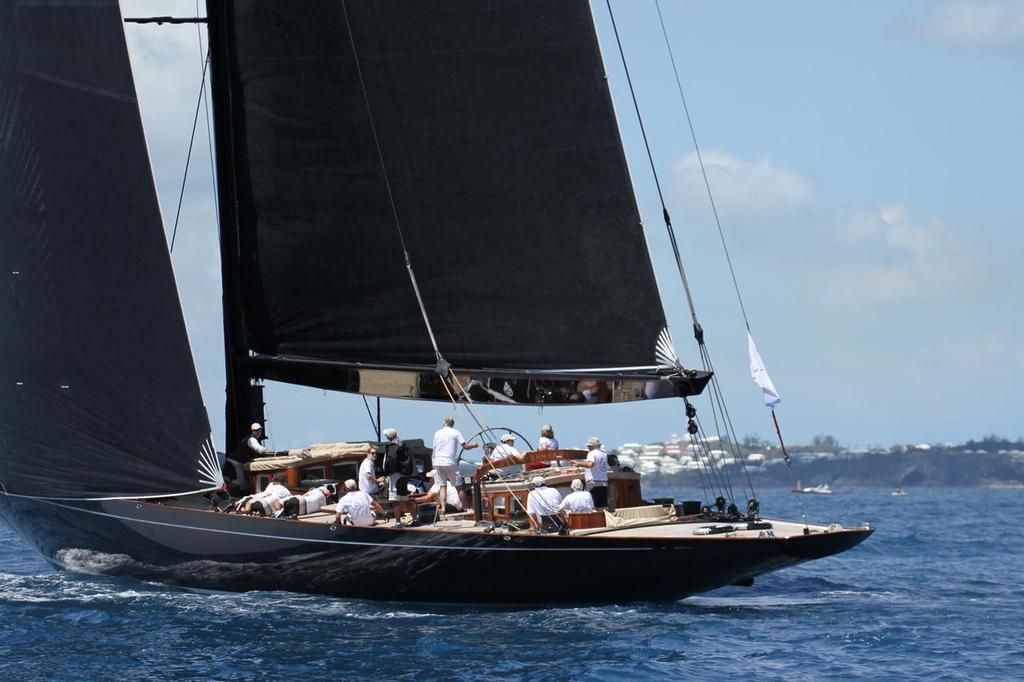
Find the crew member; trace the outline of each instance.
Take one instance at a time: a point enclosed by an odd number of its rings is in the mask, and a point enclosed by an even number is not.
[[[386,479],[382,476],[378,477],[376,469],[376,449],[369,446],[366,456],[359,466],[358,473],[358,486],[359,490],[371,496],[379,492],[381,486]]]
[[[384,510],[380,504],[366,493],[357,489],[355,480],[349,479],[344,483],[347,493],[337,502],[335,522],[358,526],[373,526],[375,518],[375,513],[383,518]]]
[[[247,514],[251,513],[263,516],[270,515],[278,516],[282,509],[284,499],[290,497],[291,493],[285,485],[286,477],[285,473],[277,472],[263,492],[241,499],[235,509],[240,513]]]
[[[230,486],[232,494],[236,495],[241,491],[250,489],[245,480],[243,465],[258,457],[268,455],[268,449],[261,444],[265,439],[261,423],[253,422],[250,428],[250,432],[240,440],[233,451],[226,457],[222,469],[222,473],[226,482]]]
[[[591,493],[596,507],[607,507],[608,495],[608,457],[599,438],[593,436],[587,439],[588,456],[585,461],[572,460],[571,465],[585,468],[586,489]]]
[[[594,500],[591,493],[585,490],[584,482],[580,479],[574,479],[571,484],[572,492],[563,499],[558,507],[560,511],[568,513],[580,513],[591,512],[595,510]]]
[[[416,505],[432,503],[438,501],[440,488],[436,471],[432,470],[426,474],[431,481],[431,485],[425,494],[414,496],[414,502]],[[466,506],[462,501],[460,491],[450,482],[446,484],[446,510],[441,510],[440,503],[438,503],[438,510],[443,511],[450,510],[454,512],[460,512],[464,510]]]
[[[557,489],[546,486],[543,476],[537,476],[532,479],[534,489],[530,491],[527,500],[527,513],[536,528],[546,530],[556,530],[559,526],[558,516],[561,497]]]
[[[508,433],[501,436],[501,443],[494,448],[490,455],[490,461],[495,462],[502,459],[511,458],[519,462],[520,452],[514,447],[515,437],[512,433]],[[522,468],[520,464],[510,466],[497,467],[495,470],[502,475],[510,474]]]
[[[559,450],[559,444],[554,434],[553,428],[549,423],[541,426],[540,436],[536,450],[538,451],[549,450]],[[542,462],[538,461],[529,463],[524,466],[528,470],[533,470],[543,468],[550,466],[550,462]]]
[[[555,450],[559,449],[559,444],[554,434],[553,427],[550,425],[546,424],[541,426],[540,437],[538,443],[537,450]]]
[[[261,444],[265,439],[262,425],[257,422],[251,424],[249,435],[242,438],[232,454],[232,459],[242,464],[247,463],[258,457],[266,456],[269,452],[267,448]]]
[[[284,500],[282,507],[281,515],[286,518],[296,518],[303,515],[312,514],[318,511],[326,504],[337,497],[337,484],[332,483],[314,488],[300,496],[293,496]]]
[[[454,428],[454,417],[446,416],[443,420],[443,426],[434,434],[432,462],[437,475],[439,510],[442,521],[444,519],[448,482],[455,486],[458,481],[458,465],[460,457],[460,447],[467,450],[480,446],[479,444],[466,442],[462,434]]]
[[[393,428],[386,428],[383,432],[386,441],[384,446],[379,469],[382,474],[387,476],[389,484],[388,499],[392,504],[395,514],[396,524],[401,523],[403,513],[409,513],[415,521],[415,504],[410,498],[408,492],[408,482],[414,471],[414,462],[408,448],[398,436],[397,430]]]

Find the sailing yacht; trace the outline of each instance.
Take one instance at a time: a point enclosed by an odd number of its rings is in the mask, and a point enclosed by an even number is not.
[[[226,363],[226,449],[230,452],[263,413],[262,382],[274,381],[366,395],[472,404],[586,405],[651,400],[686,401],[702,392],[712,374],[681,365],[668,329],[628,172],[589,3],[585,0],[419,0],[268,3],[236,0],[207,3],[215,127]],[[213,442],[178,299],[116,0],[0,0],[0,264],[7,283],[0,292],[0,514],[54,565],[191,587],[236,591],[276,589],[394,601],[507,602],[506,574],[530,581],[517,603],[588,602],[676,599],[852,548],[872,530],[763,518],[755,499],[687,504],[643,500],[636,472],[612,471],[609,508],[548,534],[518,524],[527,481],[492,478],[487,463],[473,477],[469,512],[410,528],[382,519],[368,528],[339,524],[330,511],[286,519],[223,513],[215,495],[224,489],[224,457]],[[345,479],[375,441],[296,449],[246,466],[252,488],[282,471],[294,492],[316,481]],[[543,268],[523,276],[494,277],[508,253]],[[550,485],[566,490],[582,469],[553,466],[542,473]],[[418,471],[430,467],[430,450],[417,449]]]

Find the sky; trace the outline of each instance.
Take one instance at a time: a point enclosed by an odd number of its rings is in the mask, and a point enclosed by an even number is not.
[[[1024,382],[1024,171],[1024,0],[811,1],[763,2],[659,0],[669,40],[753,336],[783,401],[776,410],[787,442],[803,442],[827,433],[849,447],[964,440],[993,433],[1015,438],[1024,435],[1021,387]],[[613,0],[612,4],[658,174],[680,243],[700,321],[738,434],[774,437],[771,417],[749,375],[746,332],[653,0]],[[205,37],[195,26],[127,25],[127,39],[169,241],[173,228],[201,76]],[[217,223],[207,129],[200,118],[172,258],[200,381],[217,444],[223,447],[224,380]],[[699,365],[688,310],[661,217],[660,205],[604,0],[592,3],[623,140],[668,318],[684,365]],[[613,447],[623,442],[663,440],[686,429],[680,400],[636,404],[553,408],[522,407],[480,408],[485,424],[514,428],[535,440],[541,423],[551,423],[564,446],[580,445],[591,434]],[[361,397],[271,383],[267,387],[268,432],[276,449],[372,437],[373,432]],[[408,438],[429,438],[450,406],[387,399],[382,401],[383,422]],[[196,2],[121,0],[125,16],[196,16]],[[476,429],[461,409],[455,416],[467,436]],[[706,417],[710,402],[702,397],[694,403]]]

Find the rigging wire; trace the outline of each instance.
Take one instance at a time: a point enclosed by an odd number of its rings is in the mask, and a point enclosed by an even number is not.
[[[376,434],[380,434],[380,426],[379,421],[375,420],[371,410],[366,396],[363,393],[362,398],[365,406],[374,431]]]
[[[453,405],[457,409],[460,403],[456,398],[449,386],[447,376],[450,375],[459,388],[461,393],[469,403],[462,403],[471,417],[481,430],[490,433],[491,429],[485,426],[472,408],[472,400],[462,386],[450,365],[444,359],[440,351],[413,268],[393,193],[387,168],[375,123],[372,109],[364,79],[347,8],[346,0],[342,0],[341,4],[363,99],[366,110],[391,212],[402,250],[405,264],[437,361],[437,373]],[[485,439],[485,445],[494,443]],[[489,462],[490,458],[485,452],[485,456]],[[510,494],[512,490],[506,485]]]
[[[466,402],[462,404],[480,429],[482,434],[487,433],[490,439],[493,429],[481,422],[474,410],[475,404],[454,371],[450,367],[448,371],[454,386],[458,387],[460,395],[465,398]],[[482,447],[483,461],[493,464],[491,470],[498,478],[498,482],[503,486],[510,497],[510,504],[522,505],[512,490],[511,485],[504,477],[499,469],[493,466],[494,461],[487,452],[486,448]],[[457,408],[459,404],[448,387],[447,381],[442,377],[442,382],[453,404]],[[484,440],[485,444],[492,444],[497,445],[493,440]],[[564,526],[564,522],[559,519],[559,524]]]
[[[695,130],[683,90],[677,66],[660,5],[660,0],[654,0],[665,44],[670,60],[678,92],[689,128],[708,197],[730,274],[736,296],[747,331],[751,332],[750,324],[725,236],[699,145],[696,137]],[[786,449],[774,408],[771,414],[785,462],[792,480],[794,476],[790,458]],[[723,399],[722,403],[723,417],[735,443],[735,432]],[[744,473],[749,483],[750,479],[745,460],[741,458]],[[718,388],[717,377],[713,376],[713,385]],[[798,500],[802,516],[803,512],[802,502]],[[707,356],[707,366],[711,367],[710,357]],[[701,350],[705,355],[707,350]]]
[[[663,217],[668,233],[673,252],[686,295],[691,314],[695,335],[699,340],[703,338],[703,332],[699,323],[677,241],[662,190],[645,128],[618,30],[610,0],[606,1],[615,37],[644,143],[648,159],[663,212]]]
[[[686,297],[692,319],[694,335],[704,358],[704,332],[698,318],[671,218],[665,200],[637,98],[629,70],[628,63],[614,16],[611,0],[605,0],[628,86],[644,143],[647,156],[661,205],[664,221]],[[726,487],[730,498],[734,497],[730,480]],[[712,464],[711,470],[717,471],[717,465],[708,452],[709,460]],[[717,390],[717,382],[712,382],[712,392]],[[714,402],[712,408],[714,412]]]
[[[382,173],[388,200],[403,253],[406,268],[420,308],[421,314],[434,350],[438,366],[438,374],[443,375],[448,366],[441,355],[414,272],[404,236],[386,165],[364,79],[345,0],[342,0],[341,4],[357,73],[377,155]]]
[[[208,145],[208,156],[210,164],[211,181],[213,188],[214,196],[217,196],[217,176],[214,163],[214,155],[212,139],[212,121],[209,106],[209,98],[205,87],[203,90],[203,103]],[[198,46],[200,59],[202,63],[204,52],[203,47],[202,30],[200,24],[196,23]],[[195,13],[198,18],[199,15],[199,0],[195,1]]]
[[[744,492],[749,488],[751,498],[755,497],[753,484],[748,471],[745,458],[743,458],[738,445],[739,441],[724,397],[724,393],[719,382],[710,357],[710,353],[706,345],[701,345],[702,358],[705,366],[712,374],[711,384],[712,388],[712,409],[714,414],[716,401],[722,416],[722,422],[725,427],[734,459],[738,459],[741,464],[741,470],[746,481]],[[721,433],[718,429],[717,418],[716,419],[716,429],[721,440]]]
[[[708,178],[706,170],[697,140],[694,128],[682,88],[681,82],[664,21],[660,6],[660,0],[655,0],[655,4],[664,39],[669,55],[677,87],[693,142],[717,228],[725,254],[734,287],[746,328],[750,331],[750,326],[732,262],[725,239],[723,230]]]
[[[209,52],[208,50],[203,64],[200,93],[196,106],[190,139],[177,207],[169,252],[173,253],[180,217],[188,174],[196,132],[200,108],[201,103],[205,100],[205,89],[207,69],[209,64]]]

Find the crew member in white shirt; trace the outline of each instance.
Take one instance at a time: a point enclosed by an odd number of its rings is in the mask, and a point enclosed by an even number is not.
[[[291,496],[283,502],[281,515],[287,518],[292,518],[317,512],[322,507],[337,497],[337,485],[332,483],[314,488],[300,496]]]
[[[458,481],[458,465],[460,454],[460,447],[467,450],[479,447],[478,443],[466,442],[462,434],[454,428],[454,417],[446,416],[443,420],[443,426],[434,435],[432,460],[434,469],[437,473],[437,481],[439,485],[438,498],[438,508],[441,515],[441,521],[445,519],[444,511],[447,500],[447,482],[455,485]]]
[[[359,466],[358,475],[358,486],[359,490],[371,496],[375,495],[380,489],[386,477],[377,477],[375,461],[376,453],[375,449],[371,447],[367,451],[366,457]]]
[[[585,461],[572,460],[571,465],[585,468],[586,489],[591,493],[596,507],[607,507],[608,495],[608,458],[598,437],[593,436],[587,439],[588,455]]]
[[[242,513],[255,513],[261,515],[279,515],[285,499],[293,495],[284,484],[286,477],[284,473],[277,473],[262,493],[251,496],[238,510]]]
[[[544,523],[544,517],[558,516],[561,496],[557,489],[546,486],[543,476],[537,476],[532,479],[534,489],[530,491],[527,500],[527,513],[536,528],[541,529]]]
[[[574,479],[571,484],[572,492],[563,499],[559,506],[559,510],[568,513],[580,513],[591,512],[595,510],[594,500],[590,492],[584,490],[584,482],[580,479]]]
[[[339,500],[336,506],[335,522],[358,526],[372,526],[375,520],[374,512],[380,516],[384,516],[384,511],[380,504],[366,493],[356,489],[356,482],[349,478],[345,483],[345,488],[348,492]]]
[[[512,433],[501,435],[501,443],[496,446],[490,455],[491,462],[495,462],[502,459],[511,458],[519,458],[520,452],[514,447],[515,437]],[[506,475],[522,469],[522,465],[512,465],[495,468],[500,474]]]

